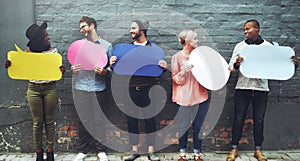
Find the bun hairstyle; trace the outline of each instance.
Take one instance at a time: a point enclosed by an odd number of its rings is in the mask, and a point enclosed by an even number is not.
[[[184,31],[180,32],[179,37],[179,42],[183,45],[185,45],[185,43],[190,41],[192,39],[197,35],[195,31],[190,29],[186,30],[182,30]]]

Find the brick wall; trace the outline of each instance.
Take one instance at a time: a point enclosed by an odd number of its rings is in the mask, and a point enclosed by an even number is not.
[[[296,53],[299,53],[299,44],[300,0],[286,0],[276,1],[268,0],[260,1],[250,0],[243,2],[236,0],[206,0],[202,1],[194,0],[181,1],[175,0],[154,0],[148,1],[142,0],[110,1],[103,0],[96,3],[92,0],[79,1],[75,0],[64,0],[58,1],[50,0],[37,0],[35,5],[36,9],[36,19],[39,24],[43,21],[48,21],[48,32],[51,38],[52,45],[58,48],[63,57],[63,63],[68,69],[67,49],[71,42],[81,38],[78,27],[78,22],[82,15],[92,16],[97,20],[100,36],[112,42],[123,40],[128,40],[128,34],[131,20],[141,17],[150,21],[149,39],[155,40],[166,52],[166,59],[169,64],[172,57],[180,47],[176,37],[180,31],[186,28],[196,28],[199,34],[208,38],[202,44],[208,44],[218,50],[224,58],[228,61],[236,43],[244,39],[242,26],[245,20],[255,18],[261,23],[261,35],[269,41],[278,43],[283,46],[289,46],[295,49]],[[270,91],[265,123],[265,149],[300,149],[299,135],[300,129],[296,126],[299,121],[299,115],[300,96],[299,71],[296,71],[294,77],[287,81],[270,81]],[[20,107],[6,108],[0,108],[1,118],[0,135],[0,151],[21,151],[25,152],[32,151],[31,118],[28,106],[23,98]],[[76,152],[77,128],[78,118],[73,104],[71,87],[72,79],[71,74],[68,70],[58,84],[61,106],[57,110],[57,138],[56,147],[57,151],[63,151]],[[231,75],[225,91],[225,104],[221,109],[222,113],[215,126],[209,128],[213,129],[204,140],[203,146],[205,150],[229,150],[230,135],[233,118],[233,98],[236,75]],[[171,85],[170,80],[170,71],[163,76],[162,83],[167,92],[168,100],[165,108],[158,117],[158,127],[167,126],[172,120],[176,107],[170,100]],[[244,134],[240,145],[245,149],[249,149],[253,147],[251,109],[249,109],[244,128]],[[116,108],[111,97],[107,100],[111,105],[106,112],[118,127],[126,128],[126,118],[124,114],[115,112]],[[167,144],[173,142],[173,146],[168,147],[164,151],[173,151],[177,150],[176,140],[175,136],[162,136]],[[117,138],[125,143],[127,139],[121,131],[108,131],[107,135],[112,139]]]

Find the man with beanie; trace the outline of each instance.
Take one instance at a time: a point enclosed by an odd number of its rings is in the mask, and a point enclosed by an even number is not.
[[[143,76],[132,76],[129,83],[129,91],[132,101],[138,106],[142,108],[148,106],[151,101],[148,95],[150,88],[154,85],[158,84],[158,80],[157,77]],[[136,45],[149,46],[157,46],[154,42],[147,40],[147,34],[149,22],[144,20],[134,20],[131,25],[130,31],[133,42],[130,43]],[[131,116],[127,115],[127,122],[129,135],[129,139],[132,146],[131,152],[130,156],[124,158],[125,161],[133,161],[141,156],[138,151],[138,142],[139,142],[137,133],[139,135],[138,122],[140,120]],[[155,154],[154,150],[155,138],[156,126],[156,122],[154,117],[147,119],[142,119],[145,123],[145,127],[147,136],[148,154],[148,158],[151,160],[159,160],[159,157]],[[167,69],[167,62],[161,59],[158,63],[159,66],[165,70]],[[117,56],[112,56],[110,60],[110,67],[117,61]]]

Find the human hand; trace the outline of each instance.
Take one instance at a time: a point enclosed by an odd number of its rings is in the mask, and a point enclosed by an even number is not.
[[[236,60],[236,65],[239,66],[240,66],[240,63],[243,62],[243,58],[239,56]]]
[[[112,56],[110,59],[110,67],[112,67],[113,63],[114,65],[117,60],[117,57],[116,56]]]
[[[239,69],[241,61],[242,62],[243,62],[243,58],[239,56],[237,57],[239,58],[237,58],[235,63],[233,64],[233,68],[237,70]],[[231,70],[230,67],[229,70]]]
[[[107,74],[108,72],[106,69],[98,67],[94,67],[95,74],[96,73],[100,75],[101,74]]]
[[[162,68],[166,70],[167,68],[168,70],[168,65],[166,61],[164,60],[159,60],[158,65]]]
[[[293,59],[293,63],[294,63],[296,69],[298,66],[298,60],[296,56],[292,56],[291,59]]]
[[[5,65],[5,67],[6,69],[10,67],[11,65],[11,61],[10,60],[6,60]]]
[[[63,75],[65,73],[66,69],[64,66],[60,66],[59,68]]]
[[[194,66],[190,64],[188,65],[184,65],[181,71],[181,74],[184,74],[191,71],[193,67]]]
[[[77,64],[73,66],[71,66],[70,70],[72,71],[70,72],[76,73],[82,69],[82,65],[81,64]]]
[[[291,59],[293,59],[293,62],[295,65],[298,64],[298,60],[296,56],[292,56]]]

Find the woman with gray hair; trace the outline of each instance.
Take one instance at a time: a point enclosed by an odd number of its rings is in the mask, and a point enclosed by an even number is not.
[[[179,41],[182,45],[183,49],[177,53],[172,57],[171,65],[173,85],[172,90],[172,101],[179,105],[179,145],[180,153],[178,161],[185,161],[186,159],[188,132],[191,122],[192,120],[193,133],[194,155],[195,161],[203,161],[200,154],[201,154],[202,134],[200,135],[200,131],[204,121],[208,108],[208,96],[207,89],[200,84],[196,79],[191,72],[193,65],[188,63],[190,54],[198,45],[199,41],[197,38],[197,33],[193,30],[183,30],[179,35]]]

